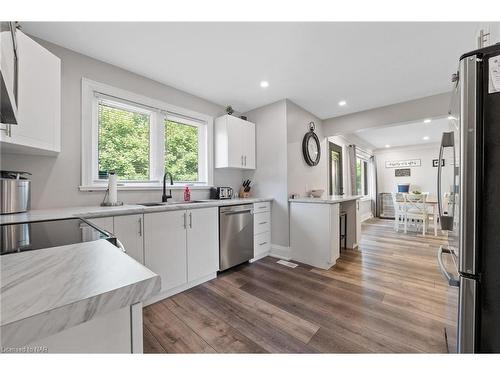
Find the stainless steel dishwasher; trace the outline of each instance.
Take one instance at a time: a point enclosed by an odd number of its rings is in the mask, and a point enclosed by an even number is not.
[[[222,271],[252,259],[254,255],[254,233],[253,210],[253,204],[239,205],[220,207],[219,211],[220,251],[220,270]]]

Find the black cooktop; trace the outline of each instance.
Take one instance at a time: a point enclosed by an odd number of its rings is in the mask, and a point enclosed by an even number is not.
[[[0,224],[0,245],[1,243],[0,255],[18,252],[41,249],[97,240],[102,239],[106,239],[116,245],[116,239],[109,233],[95,226],[83,219],[78,218],[70,219],[42,221],[24,223],[4,224]]]

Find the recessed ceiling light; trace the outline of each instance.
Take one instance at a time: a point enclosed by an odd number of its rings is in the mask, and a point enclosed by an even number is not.
[[[429,136],[425,136],[421,139],[425,140],[429,140]]]
[[[260,87],[265,88],[269,87],[269,82],[267,81],[261,81],[260,83]]]
[[[344,106],[348,103],[344,100],[342,100],[338,102],[338,105],[340,106]]]
[[[433,120],[429,119],[426,119],[422,122],[427,123],[429,123]]]
[[[386,143],[385,147],[388,148],[391,146],[387,144]]]

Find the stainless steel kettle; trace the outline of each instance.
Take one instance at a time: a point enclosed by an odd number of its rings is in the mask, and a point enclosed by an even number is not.
[[[29,177],[31,174],[27,172],[11,171],[0,171],[0,214],[8,214],[25,212],[30,209],[30,181]]]

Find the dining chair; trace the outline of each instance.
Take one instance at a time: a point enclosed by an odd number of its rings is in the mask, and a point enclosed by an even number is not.
[[[404,229],[404,233],[407,233],[407,225],[410,220],[415,221],[422,221],[422,233],[425,237],[429,221],[429,214],[427,208],[426,202],[428,193],[417,194],[409,193],[404,195],[404,210],[405,214]]]
[[[394,215],[395,219],[394,226],[395,231],[397,232],[399,231],[399,227],[400,225],[404,225],[405,217],[404,202],[404,198],[403,193],[397,193],[393,192],[392,195],[393,204],[394,208]]]

